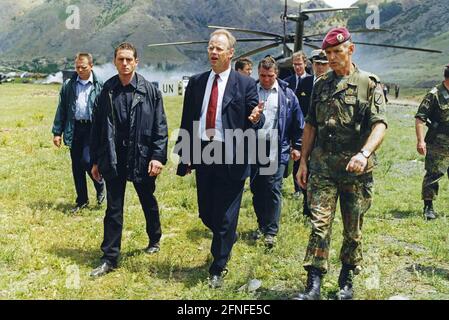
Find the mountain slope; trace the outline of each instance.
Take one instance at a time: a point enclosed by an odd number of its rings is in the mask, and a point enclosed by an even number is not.
[[[0,35],[0,54],[2,60],[19,61],[35,61],[42,56],[63,66],[65,61],[71,62],[76,51],[89,51],[94,52],[97,64],[111,62],[113,53],[113,47],[123,41],[133,42],[138,48],[142,64],[151,65],[167,70],[179,66],[202,69],[207,60],[203,44],[154,48],[146,47],[151,43],[207,39],[211,31],[206,25],[232,26],[278,33],[283,33],[280,16],[283,11],[283,1],[263,0],[242,0],[228,1],[206,0],[20,0],[2,0]],[[441,78],[441,67],[449,62],[446,58],[449,41],[449,20],[445,18],[449,9],[449,1],[433,0],[424,1],[412,0],[360,0],[357,4],[363,9],[352,13],[312,14],[305,25],[305,34],[325,32],[331,27],[356,22],[363,28],[369,15],[365,11],[366,4],[379,4],[381,9],[381,27],[390,31],[377,34],[355,34],[353,39],[362,41],[434,48],[442,50],[445,54],[432,54],[409,51],[361,46],[357,46],[355,60],[364,69],[375,72],[387,81],[403,81],[408,84],[419,85],[431,78]],[[80,30],[66,29],[67,5],[77,5],[81,15]],[[237,44],[237,55],[265,44],[265,43]],[[321,1],[310,1],[302,6],[314,8],[327,6]],[[290,0],[288,13],[295,13],[298,8],[297,4]],[[255,60],[268,53],[279,55],[279,48],[258,54]],[[295,32],[295,23],[288,22],[288,32]],[[235,32],[236,37],[254,37],[247,34]]]
[[[371,47],[359,45],[357,49],[356,59],[360,60],[360,65],[366,69],[376,72],[388,81],[405,83],[411,85],[428,87],[430,82],[439,81],[442,77],[442,69],[449,61],[447,57],[449,41],[449,21],[444,17],[449,10],[449,2],[436,0],[423,1],[412,0],[388,1],[402,5],[402,11],[387,21],[382,21],[387,13],[380,11],[381,21],[380,28],[387,29],[388,32],[360,35],[353,37],[357,40],[375,43],[382,43],[435,49],[443,51],[443,54]],[[360,0],[356,5],[364,3]]]
[[[199,47],[182,48],[170,47],[148,50],[146,44],[160,42],[193,39],[206,39],[211,30],[207,29],[207,24],[230,25],[264,29],[271,24],[277,26],[272,31],[280,32],[280,21],[279,16],[282,9],[281,3],[263,0],[234,1],[230,2],[203,0],[175,0],[171,1],[155,0],[150,1],[132,0],[121,1],[115,0],[88,0],[78,4],[81,15],[80,30],[70,30],[66,28],[65,21],[67,17],[66,7],[76,1],[59,1],[49,0],[31,9],[24,15],[16,15],[14,21],[10,21],[0,33],[0,52],[4,58],[19,57],[25,60],[40,56],[56,58],[71,57],[79,50],[94,51],[102,62],[112,58],[112,47],[125,40],[135,43],[142,53],[142,57],[148,62],[168,60],[172,63],[187,63],[186,54],[193,58]],[[204,52],[202,46],[199,51]]]

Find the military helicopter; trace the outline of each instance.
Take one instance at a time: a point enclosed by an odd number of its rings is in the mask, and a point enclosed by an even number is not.
[[[233,58],[233,61],[243,57],[247,57],[264,51],[281,46],[283,51],[280,55],[275,57],[279,65],[280,77],[284,78],[293,72],[292,67],[292,54],[300,50],[305,46],[315,49],[320,49],[319,45],[323,40],[325,33],[309,34],[304,35],[305,28],[305,21],[309,20],[309,15],[313,14],[331,12],[355,10],[360,9],[356,6],[344,8],[325,8],[303,9],[300,2],[299,7],[298,14],[288,14],[288,0],[284,1],[284,11],[281,16],[281,20],[283,24],[283,34],[279,34],[268,32],[234,27],[209,25],[208,28],[215,29],[225,29],[230,31],[255,35],[260,36],[257,38],[237,38],[237,42],[243,43],[254,42],[270,42],[270,43],[243,53]],[[366,46],[370,46],[392,48],[434,53],[442,53],[441,51],[431,49],[376,43],[353,41],[353,43]],[[156,47],[174,45],[208,44],[209,40],[201,40],[197,41],[189,41],[151,44],[147,47]],[[350,30],[351,34],[358,33],[386,32],[388,30],[380,29],[360,29],[358,30]],[[296,22],[296,28],[295,33],[287,33],[287,21]]]

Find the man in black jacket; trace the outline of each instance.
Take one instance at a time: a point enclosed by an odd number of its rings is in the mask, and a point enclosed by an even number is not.
[[[92,271],[91,276],[96,277],[104,275],[117,267],[120,252],[123,223],[123,211],[125,190],[127,180],[132,181],[136,190],[146,218],[146,230],[149,237],[149,244],[145,251],[150,254],[158,252],[160,248],[161,228],[157,201],[153,194],[155,190],[155,181],[167,160],[167,153],[168,131],[161,93],[141,75],[136,73],[136,69],[138,62],[136,49],[132,44],[122,43],[116,49],[114,55],[114,62],[119,74],[107,81],[95,104],[91,142],[91,148],[93,164],[92,175],[98,180],[104,177],[107,187],[107,208],[104,220],[104,238],[101,248],[104,254],[98,267]]]

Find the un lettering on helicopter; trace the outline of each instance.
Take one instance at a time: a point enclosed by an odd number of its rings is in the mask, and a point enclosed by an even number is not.
[[[164,97],[175,96],[183,96],[189,80],[189,77],[185,76],[184,76],[182,80],[176,81],[177,80],[163,81],[159,82],[155,81],[151,83],[156,86],[161,92]]]

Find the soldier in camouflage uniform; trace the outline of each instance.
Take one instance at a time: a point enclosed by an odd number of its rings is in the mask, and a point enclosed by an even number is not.
[[[448,172],[449,164],[449,66],[446,66],[444,73],[445,80],[434,88],[426,95],[421,103],[415,116],[415,124],[417,140],[417,150],[420,154],[425,156],[425,168],[426,172],[422,186],[422,198],[424,202],[424,216],[428,221],[436,218],[433,206],[433,201],[437,196],[439,187],[438,182]],[[429,128],[424,139],[424,125],[428,125]]]
[[[327,273],[332,223],[335,215],[337,200],[340,199],[340,206],[344,228],[343,234],[344,238],[340,254],[342,265],[338,283],[340,288],[338,297],[342,299],[352,299],[353,295],[352,281],[354,272],[359,270],[362,259],[362,227],[364,215],[371,206],[373,183],[372,171],[374,166],[374,152],[382,142],[387,126],[385,114],[385,100],[379,80],[375,75],[359,70],[352,62],[354,46],[347,28],[335,28],[326,35],[322,47],[325,51],[332,70],[323,76],[316,82],[303,136],[302,157],[297,179],[302,187],[307,187],[308,204],[312,214],[312,229],[304,262],[304,266],[308,273],[306,291],[294,298],[300,300],[312,300],[320,298],[320,289],[322,276]],[[310,163],[308,168],[307,161],[310,155]]]

